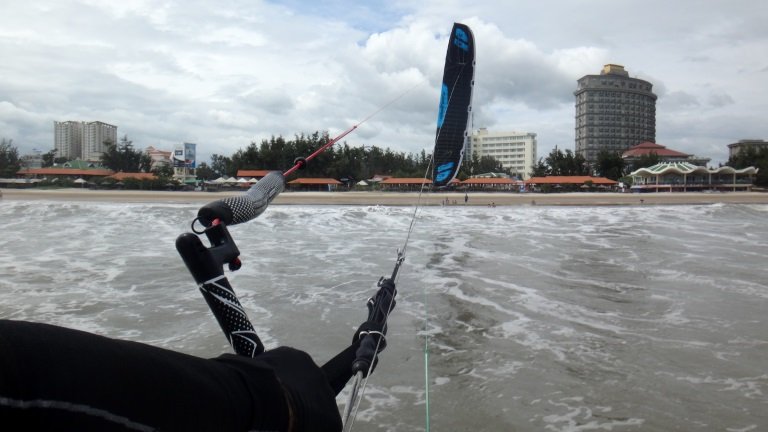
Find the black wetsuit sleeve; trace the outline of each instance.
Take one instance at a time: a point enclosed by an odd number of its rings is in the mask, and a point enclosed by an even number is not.
[[[333,390],[334,394],[338,395],[344,388],[352,376],[352,370],[351,366],[356,358],[356,351],[360,343],[354,343],[342,351],[322,366],[322,370],[326,378]]]
[[[0,430],[61,430],[216,431],[286,430],[288,422],[288,409],[285,391],[270,364],[231,361],[227,356],[212,361],[139,343],[112,339],[84,332],[49,325],[17,321],[0,320]]]

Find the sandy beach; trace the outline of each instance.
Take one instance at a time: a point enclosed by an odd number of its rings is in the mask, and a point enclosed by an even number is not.
[[[691,193],[668,192],[635,194],[631,193],[557,193],[543,194],[539,193],[469,192],[466,205],[478,206],[545,205],[572,206],[700,204],[721,203],[761,203],[768,204],[768,193],[755,192]],[[182,203],[205,203],[230,196],[237,195],[242,191],[222,192],[187,192],[120,190],[95,190],[71,188],[72,189],[0,189],[2,200],[98,201],[105,202],[157,202]],[[360,205],[409,206],[419,202],[419,194],[415,192],[406,193],[394,192],[292,192],[286,191],[279,195],[272,204],[279,205]],[[422,205],[434,206],[443,204],[447,198],[450,205],[464,205],[464,192],[423,193],[420,200]]]

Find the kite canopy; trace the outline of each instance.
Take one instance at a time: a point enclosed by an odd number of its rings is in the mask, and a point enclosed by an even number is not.
[[[471,105],[474,82],[475,56],[475,44],[473,34],[467,25],[455,23],[452,30],[447,51],[439,105],[436,136],[434,152],[434,163],[433,180],[435,186],[445,186],[455,177],[459,170],[471,127]]]

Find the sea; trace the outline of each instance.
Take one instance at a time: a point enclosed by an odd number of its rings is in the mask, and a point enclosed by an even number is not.
[[[366,300],[375,293],[378,278],[391,275],[399,249],[407,256],[397,279],[397,305],[390,318],[387,347],[366,386],[353,431],[768,431],[768,205],[713,204],[660,206],[603,206],[417,207],[273,205],[252,222],[229,227],[241,253],[242,269],[227,274],[267,348],[288,345],[307,351],[320,365],[349,344],[356,328],[367,317]],[[176,236],[189,231],[200,204],[62,202],[0,200],[0,318],[50,323],[117,338],[138,341],[205,358],[232,351],[174,247]],[[337,399],[343,410],[346,390]]]

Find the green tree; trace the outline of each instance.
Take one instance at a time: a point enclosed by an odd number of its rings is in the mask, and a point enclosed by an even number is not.
[[[606,150],[601,150],[598,154],[595,168],[597,175],[614,180],[618,180],[623,176],[624,170],[624,160],[618,152],[613,152]]]
[[[150,171],[158,177],[165,180],[172,178],[174,175],[174,169],[170,164],[166,163],[159,164],[153,169]]]
[[[47,152],[42,155],[42,167],[50,167],[54,165],[56,157],[56,153],[55,149],[48,152]]]
[[[555,147],[545,160],[548,167],[547,175],[560,176],[582,176],[591,174],[591,170],[585,158],[580,154],[575,154],[569,148],[564,153]]]
[[[152,168],[152,159],[150,155],[145,152],[141,152],[139,163],[139,172],[151,172]],[[173,174],[173,168],[169,166],[166,167],[171,170],[171,177]]]
[[[56,157],[56,150],[54,149],[42,155],[42,167],[51,167],[56,164],[63,164],[69,160],[68,158],[64,157]]]
[[[19,157],[18,150],[13,144],[13,140],[11,139],[2,138],[0,141],[0,178],[14,178],[21,167],[21,161]]]
[[[211,155],[211,168],[217,175],[217,177],[224,176],[234,176],[236,173],[231,157],[224,156],[216,154]]]
[[[203,180],[215,180],[218,176],[216,172],[204,162],[201,162],[196,169],[196,178]]]
[[[543,160],[544,159],[540,158],[537,163],[531,167],[531,177],[544,177],[549,173],[549,168]]]
[[[134,150],[132,141],[128,140],[127,134],[116,144],[106,140],[104,143],[107,151],[102,154],[101,161],[105,167],[117,172],[149,172],[151,164],[151,157],[145,153],[141,151]]]
[[[731,167],[737,169],[743,169],[751,166],[759,169],[755,179],[755,185],[762,186],[768,186],[768,148],[757,149],[754,147],[748,147],[738,152],[736,155],[731,156],[726,164]]]
[[[492,172],[499,173],[508,173],[508,170],[504,168],[502,163],[492,156],[485,156],[479,157],[478,154],[473,152],[471,156],[464,159],[462,163],[462,167],[460,170],[460,174],[466,176],[467,178],[473,175],[488,173]]]
[[[477,165],[474,169],[474,172],[478,174],[493,172],[498,173],[506,171],[503,166],[501,162],[492,156],[483,156],[479,158]]]

